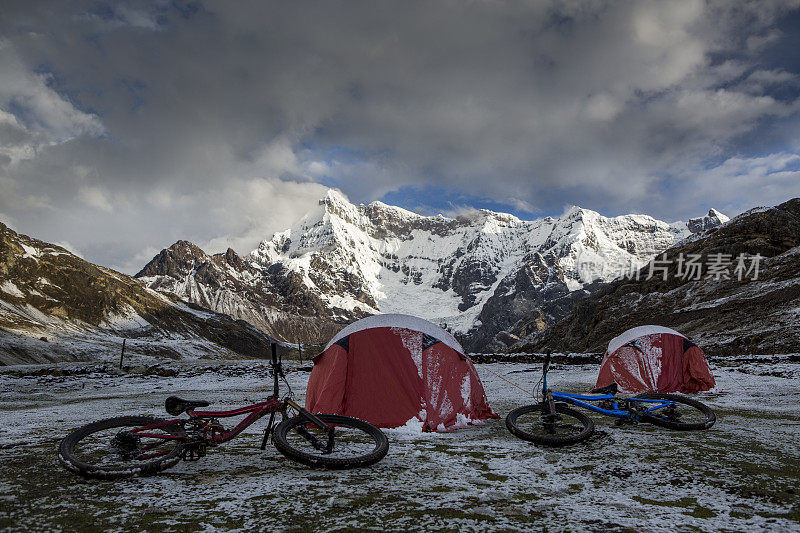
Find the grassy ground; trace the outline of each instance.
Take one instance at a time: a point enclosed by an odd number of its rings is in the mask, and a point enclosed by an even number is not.
[[[588,442],[563,449],[538,448],[511,436],[501,419],[448,434],[416,434],[399,430],[389,430],[390,450],[385,460],[370,468],[341,472],[310,469],[284,458],[274,448],[258,449],[264,421],[196,463],[182,463],[158,476],[113,482],[86,481],[59,467],[55,452],[58,441],[69,429],[98,418],[123,414],[160,414],[163,400],[169,393],[211,399],[220,407],[266,382],[262,363],[239,363],[199,369],[174,363],[176,372],[114,376],[101,372],[65,375],[9,369],[0,374],[0,530],[173,530],[256,529],[285,531],[378,529],[387,530],[477,530],[530,528],[560,530],[800,530],[800,451],[796,445],[800,431],[800,364],[765,361],[715,369],[719,391],[701,398],[715,409],[719,418],[712,430],[683,434],[645,425],[617,426],[609,419],[594,415],[598,431]],[[478,367],[491,404],[500,415],[528,401],[521,392]],[[551,385],[562,390],[583,391],[591,385],[597,366],[554,366]],[[522,386],[531,386],[540,376],[537,365],[494,363],[487,367]],[[295,372],[289,381],[302,392],[308,373]]]

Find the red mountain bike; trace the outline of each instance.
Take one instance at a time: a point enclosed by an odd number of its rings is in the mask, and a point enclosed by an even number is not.
[[[287,457],[308,465],[339,469],[367,466],[380,461],[388,452],[388,440],[380,429],[365,421],[340,415],[311,413],[291,399],[291,391],[273,343],[272,348],[272,372],[274,379],[274,392],[266,401],[228,411],[200,411],[196,409],[208,406],[210,402],[184,400],[173,396],[166,399],[165,409],[171,416],[178,416],[185,412],[189,417],[167,420],[146,416],[125,416],[96,421],[73,431],[60,442],[59,460],[68,469],[85,477],[107,479],[151,475],[170,467],[182,460],[192,461],[205,457],[207,448],[229,441],[263,416],[271,414],[260,448],[265,449],[271,434],[276,448]],[[218,419],[247,414],[233,429],[225,430]],[[279,378],[289,387],[289,396],[279,399]],[[281,413],[282,421],[275,426],[275,413]],[[298,413],[294,416],[287,416],[289,407]]]

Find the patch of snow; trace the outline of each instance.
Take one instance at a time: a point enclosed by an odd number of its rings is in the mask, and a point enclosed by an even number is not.
[[[110,313],[103,321],[104,326],[112,329],[125,330],[139,330],[152,328],[152,325],[142,317],[129,305],[125,305],[121,311],[114,313]]]
[[[20,246],[22,247],[25,252],[22,257],[31,258],[36,258],[40,254],[39,250],[34,247],[24,244],[20,242]]]
[[[417,368],[418,376],[422,379],[423,377],[422,364],[422,352],[423,334],[418,331],[414,331],[404,328],[393,327],[391,329],[392,333],[399,336],[404,348],[409,351],[411,358]]]
[[[0,285],[0,290],[12,296],[19,298],[24,298],[25,294],[12,282],[9,280],[5,280]]]
[[[471,373],[464,374],[465,375],[460,388],[461,395],[465,406],[470,407],[471,403]]]
[[[416,436],[424,432],[424,418],[419,416],[417,417],[412,417],[402,426],[396,428],[384,429],[382,431],[396,435],[401,434]]]

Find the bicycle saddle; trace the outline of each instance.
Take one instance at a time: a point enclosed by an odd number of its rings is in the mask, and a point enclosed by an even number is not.
[[[173,416],[177,416],[189,409],[199,407],[205,407],[211,404],[207,401],[199,400],[194,401],[181,399],[175,396],[169,396],[165,402],[165,409],[167,413]]]
[[[608,394],[615,395],[618,391],[618,384],[615,382],[604,387],[596,388],[589,391],[590,393],[595,394]]]

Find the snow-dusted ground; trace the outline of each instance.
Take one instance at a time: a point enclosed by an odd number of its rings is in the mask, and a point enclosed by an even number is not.
[[[714,366],[718,390],[701,398],[718,412],[718,423],[706,432],[680,433],[643,425],[618,427],[609,419],[594,415],[599,431],[589,442],[564,449],[539,448],[512,437],[501,419],[448,434],[421,434],[389,429],[390,451],[385,459],[371,468],[340,472],[311,469],[286,459],[272,447],[262,452],[258,447],[265,420],[197,463],[183,463],[155,477],[109,482],[86,481],[62,469],[56,461],[57,442],[68,430],[101,417],[141,413],[162,414],[164,399],[172,392],[188,398],[205,398],[222,407],[269,381],[263,362],[170,362],[145,374],[114,375],[109,364],[106,371],[72,374],[78,369],[88,372],[94,367],[72,363],[58,367],[60,375],[50,375],[56,366],[0,368],[0,529],[20,531],[70,529],[125,530],[158,529],[203,530],[225,529],[285,530],[359,528],[391,530],[446,529],[481,530],[531,528],[582,530],[800,530],[800,447],[800,361],[753,358]],[[540,365],[497,363],[477,367],[494,410],[504,416],[510,409],[529,402],[522,392],[491,374],[489,369],[526,388],[540,379]],[[596,365],[555,365],[550,379],[555,389],[584,391],[595,381]],[[289,376],[291,384],[302,394],[309,373],[297,371]]]

